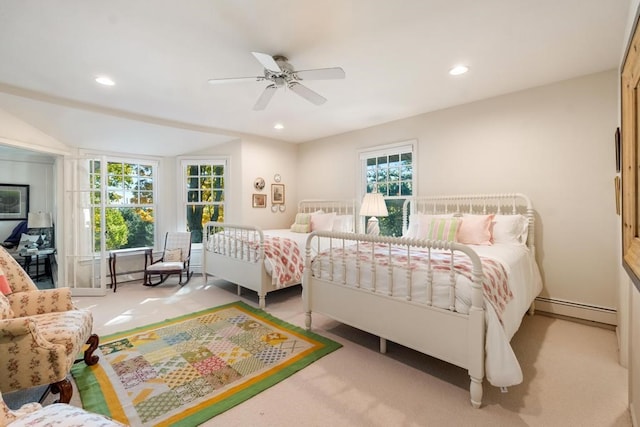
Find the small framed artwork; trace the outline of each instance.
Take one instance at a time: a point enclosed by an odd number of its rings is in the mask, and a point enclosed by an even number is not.
[[[266,200],[267,196],[264,194],[253,194],[252,203],[252,207],[255,208],[266,208],[267,202],[266,204]]]
[[[616,172],[619,173],[621,172],[621,142],[620,127],[616,128],[614,140],[615,144],[615,154],[616,168]]]
[[[0,220],[26,220],[29,209],[29,185],[7,184],[0,184]]]
[[[284,204],[285,202],[285,188],[284,184],[272,184],[271,187],[272,204],[277,205]]]

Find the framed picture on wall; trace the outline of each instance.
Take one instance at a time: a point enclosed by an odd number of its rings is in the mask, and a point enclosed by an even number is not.
[[[266,197],[268,197],[264,194],[253,194],[252,205],[253,208],[266,208]]]
[[[272,184],[271,186],[272,204],[277,205],[284,204],[285,202],[285,188],[284,184]]]
[[[0,184],[0,220],[26,220],[29,209],[29,185],[9,184]]]

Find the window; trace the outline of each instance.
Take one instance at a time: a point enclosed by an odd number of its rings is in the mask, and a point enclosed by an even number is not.
[[[153,246],[155,241],[155,231],[154,214],[156,210],[154,181],[156,164],[146,161],[145,162],[106,160],[106,171],[101,170],[104,162],[97,160],[90,160],[89,173],[91,192],[91,204],[94,228],[94,250],[99,252],[102,236],[101,219],[102,209],[104,209],[106,250]],[[105,182],[104,204],[102,200],[102,182]]]
[[[378,192],[383,194],[385,199],[389,216],[384,218],[378,218],[381,234],[387,236],[402,236],[402,207],[405,200],[414,194],[415,186],[414,156],[416,141],[389,146],[385,146],[360,153],[360,157],[365,193],[372,192],[376,184]]]
[[[209,160],[182,160],[182,172],[185,182],[184,188],[186,192],[185,197],[185,217],[186,229],[192,233],[192,243],[202,243],[204,226],[208,221],[224,221],[225,183],[226,159],[211,159]]]

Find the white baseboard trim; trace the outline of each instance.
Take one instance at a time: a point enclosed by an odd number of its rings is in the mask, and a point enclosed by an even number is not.
[[[611,325],[617,325],[617,310],[611,308],[592,305],[557,299],[541,297],[535,298],[535,309],[545,312],[591,321]]]

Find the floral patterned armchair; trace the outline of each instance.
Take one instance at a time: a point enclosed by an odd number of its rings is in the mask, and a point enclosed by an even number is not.
[[[28,403],[16,410],[11,410],[3,400],[0,392],[0,426],[18,427],[27,426],[33,427],[40,426],[55,427],[53,426],[68,427],[122,427],[124,425],[110,419],[101,415],[90,413],[81,408],[65,404],[59,403],[54,404],[43,407],[38,403]]]
[[[0,247],[0,392],[8,392],[40,385],[50,384],[52,393],[60,393],[59,401],[67,404],[70,400],[73,392],[71,383],[67,377],[77,356],[81,351],[85,343],[90,344],[84,353],[84,360],[89,366],[98,362],[98,357],[92,354],[98,345],[99,339],[96,334],[92,334],[93,318],[89,310],[77,309],[72,302],[70,288],[39,290],[18,263],[4,248]]]

